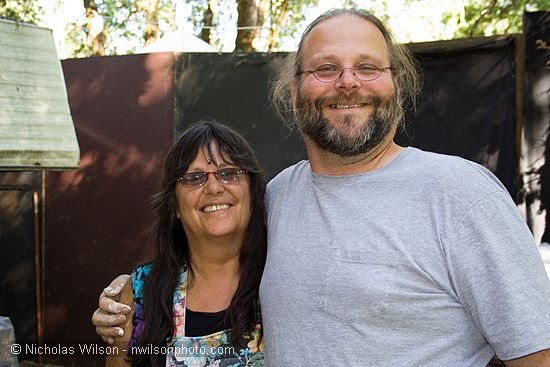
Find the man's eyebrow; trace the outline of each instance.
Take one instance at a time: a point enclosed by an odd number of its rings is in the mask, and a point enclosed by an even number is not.
[[[313,63],[322,61],[325,62],[337,62],[337,57],[333,55],[317,55],[311,58],[313,59],[309,60]]]
[[[315,55],[310,59],[310,64],[313,64],[323,62],[328,62],[332,63],[339,64],[339,56],[332,54],[318,54],[320,55]],[[382,57],[377,57],[374,55],[364,53],[366,54],[360,54],[355,57],[357,64],[362,62],[375,63],[382,63]]]

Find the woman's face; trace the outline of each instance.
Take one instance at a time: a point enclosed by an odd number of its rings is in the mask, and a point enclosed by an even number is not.
[[[242,243],[246,229],[250,220],[251,212],[250,179],[247,174],[243,174],[239,180],[225,184],[217,179],[213,174],[208,174],[206,183],[202,186],[187,187],[179,182],[176,185],[176,196],[178,209],[177,214],[181,221],[190,244],[197,243],[202,241],[223,239],[239,241]],[[239,168],[233,164],[224,162],[220,156],[214,143],[212,147],[212,158],[218,165],[209,159],[208,150],[204,147],[200,149],[195,159],[189,166],[186,173],[195,172],[213,172],[226,168]]]

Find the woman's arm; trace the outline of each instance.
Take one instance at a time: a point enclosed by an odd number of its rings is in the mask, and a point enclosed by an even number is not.
[[[505,365],[511,367],[546,367],[550,366],[550,349],[546,349],[535,353],[519,358],[512,360],[504,361]]]
[[[125,285],[122,291],[120,302],[131,306],[131,312],[127,315],[126,322],[122,325],[120,325],[124,332],[122,336],[114,337],[114,342],[111,347],[112,347],[113,353],[106,355],[106,367],[131,367],[131,362],[126,359],[127,355],[129,341],[132,334],[132,330],[133,326],[132,322],[134,309],[134,305],[132,293],[132,288],[131,281],[128,281]]]

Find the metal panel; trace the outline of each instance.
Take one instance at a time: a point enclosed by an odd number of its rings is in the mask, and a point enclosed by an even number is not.
[[[215,119],[236,129],[251,143],[269,179],[291,164],[303,159],[308,159],[300,134],[289,130],[281,123],[268,100],[270,82],[275,76],[285,60],[287,53],[268,53],[222,54],[193,53],[195,54],[178,54],[175,69],[175,92],[176,114],[175,118],[176,132],[181,133],[190,123],[203,119]]]
[[[0,169],[21,170],[55,168],[77,168],[79,163],[79,148],[70,113],[65,85],[60,62],[57,56],[51,30],[27,24],[4,20],[0,21]]]
[[[410,46],[422,69],[424,84],[420,94],[416,112],[408,110],[406,130],[397,136],[396,141],[402,145],[411,145],[426,150],[440,153],[456,155],[476,162],[491,170],[502,182],[513,198],[517,201],[517,185],[518,159],[516,149],[516,125],[515,52],[516,44],[513,37],[485,38],[435,42],[428,44]]]
[[[398,134],[396,141],[403,146],[415,146],[428,151],[457,155],[480,163],[496,174],[515,199],[516,193],[517,156],[515,150],[515,117],[514,56],[515,44],[512,38],[484,38],[471,40],[433,42],[428,44],[412,45],[412,50],[422,69],[424,81],[416,114],[408,110],[406,131]],[[192,122],[202,119],[214,118],[237,129],[251,142],[269,178],[296,161],[307,158],[300,135],[283,127],[268,100],[269,86],[287,54],[283,53],[211,54],[178,54],[175,71],[176,131],[181,132]]]
[[[44,279],[45,284],[44,343],[49,344],[75,345],[79,343],[102,343],[90,323],[90,317],[97,304],[97,296],[115,275],[127,272],[150,257],[152,246],[149,242],[150,196],[156,191],[164,158],[173,141],[173,54],[156,53],[137,55],[64,60],[63,65],[75,125],[82,151],[81,167],[77,170],[62,172],[46,172]],[[51,363],[78,367],[104,365],[104,355],[83,355],[77,353],[71,356],[52,356]]]

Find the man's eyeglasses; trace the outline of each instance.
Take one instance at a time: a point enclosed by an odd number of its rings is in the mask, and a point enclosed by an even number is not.
[[[183,175],[175,180],[183,185],[183,186],[191,188],[194,187],[200,187],[204,186],[208,179],[209,174],[213,174],[217,181],[223,184],[234,184],[239,182],[247,174],[246,170],[239,168],[224,168],[217,171],[208,171],[210,172],[199,171],[191,172],[183,174]]]
[[[344,70],[348,69],[352,71],[352,73],[357,80],[364,81],[372,81],[380,77],[381,74],[386,70],[393,70],[392,66],[386,67],[378,67],[374,65],[365,63],[357,65],[353,68],[342,68],[336,65],[330,64],[325,64],[311,70],[297,71],[296,76],[303,74],[312,74],[318,80],[322,82],[329,83],[334,82],[340,78],[343,74]]]

